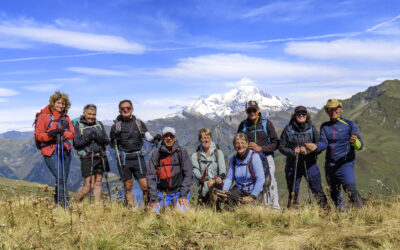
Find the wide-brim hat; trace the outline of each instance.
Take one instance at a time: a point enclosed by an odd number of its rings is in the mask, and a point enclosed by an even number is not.
[[[328,108],[335,108],[342,107],[342,103],[337,99],[329,99],[324,107],[324,108],[326,112]]]

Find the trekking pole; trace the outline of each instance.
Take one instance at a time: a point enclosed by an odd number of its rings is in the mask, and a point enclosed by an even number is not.
[[[92,188],[93,180],[92,181],[93,172],[94,156],[93,146],[94,142],[92,139],[91,144],[91,158],[90,175],[90,195],[89,193],[90,197],[90,203],[92,203],[93,187]]]
[[[309,182],[308,175],[307,171],[306,160],[304,160],[304,167],[306,180],[308,189],[309,201],[310,205],[312,202],[312,196]]]
[[[60,146],[59,148],[60,135],[57,135],[57,141],[55,146],[57,162],[57,177],[56,181],[57,193],[57,198],[56,200],[58,205],[60,200],[59,201],[60,191],[59,192],[60,185],[59,180],[60,170],[59,172],[60,166],[60,151],[59,153]]]
[[[62,135],[60,136],[61,152],[61,158],[63,177],[63,187],[64,203],[64,210],[67,206],[66,201],[66,181],[67,181],[65,177],[65,173],[64,156],[64,140]]]
[[[114,141],[116,153],[117,163],[118,169],[120,176],[120,180],[122,180],[122,176],[121,178],[122,172],[122,165],[121,161],[118,147],[117,140],[118,139],[114,138]]]
[[[101,153],[101,157],[103,170],[105,174],[106,183],[108,192],[108,195],[111,202],[112,202],[111,196],[110,185],[109,187],[108,176],[108,171],[107,173],[105,163],[104,158],[104,156],[103,158],[104,153],[101,147],[100,146]]]
[[[291,204],[292,208],[294,206],[295,196],[295,188],[296,184],[297,168],[299,155],[300,154],[296,153],[295,166],[294,174],[294,178],[292,190]]]

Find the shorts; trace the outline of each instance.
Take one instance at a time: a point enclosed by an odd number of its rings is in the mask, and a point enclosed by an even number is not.
[[[93,170],[92,174],[102,174],[104,171],[104,169],[105,167],[105,171],[108,172],[110,171],[110,169],[107,158],[105,156],[104,159],[103,157],[105,166],[103,167],[103,163],[102,158],[97,157],[93,158]],[[88,158],[81,158],[81,170],[82,176],[83,178],[90,177],[91,169],[91,159],[90,157]]]
[[[140,157],[140,165],[138,159],[126,159],[125,166],[123,166],[120,175],[122,181],[124,182],[128,180],[132,179],[132,175],[137,180],[141,179],[146,178],[146,164],[143,158],[144,157]]]

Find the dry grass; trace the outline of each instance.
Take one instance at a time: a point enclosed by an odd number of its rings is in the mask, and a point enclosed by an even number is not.
[[[345,248],[362,249],[378,248],[385,249],[400,249],[400,197],[394,197],[389,201],[370,200],[362,210],[351,210],[346,213],[321,211],[317,206],[311,205],[295,210],[272,211],[260,206],[252,207],[243,207],[233,212],[226,211],[218,213],[211,209],[195,208],[186,213],[170,210],[158,215],[146,212],[142,209],[128,210],[117,202],[107,202],[100,206],[95,207],[85,202],[73,205],[67,210],[55,207],[49,194],[41,196],[34,194],[20,197],[3,195],[0,201],[0,249],[38,248],[45,249],[126,249],[149,248],[153,249],[168,248],[197,248],[273,249],[341,249]]]

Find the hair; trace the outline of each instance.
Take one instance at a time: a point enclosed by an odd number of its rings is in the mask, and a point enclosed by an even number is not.
[[[132,100],[126,99],[125,99],[119,102],[119,108],[121,108],[121,106],[123,103],[128,102],[131,106],[132,108],[133,106],[133,105],[131,101]]]
[[[68,94],[62,93],[64,92],[56,91],[51,97],[50,95],[49,102],[49,107],[51,112],[54,110],[55,104],[59,99],[63,100],[65,104],[65,108],[64,109],[63,114],[67,114],[68,111],[71,105]]]
[[[307,118],[306,121],[309,121],[311,119],[311,115],[308,111],[306,117]],[[296,114],[294,113],[292,113],[291,118],[291,120],[295,120],[295,118]]]
[[[204,133],[212,138],[212,134],[210,129],[206,128],[203,128],[199,130],[198,133],[198,139],[200,142],[203,133]]]
[[[97,111],[97,108],[95,104],[88,104],[84,106],[83,110],[84,114],[88,109],[89,111],[89,109]]]
[[[238,133],[238,134],[234,136],[233,141],[233,145],[235,145],[236,141],[240,139],[242,139],[246,141],[247,142],[248,142],[248,138],[246,134],[242,133]]]

